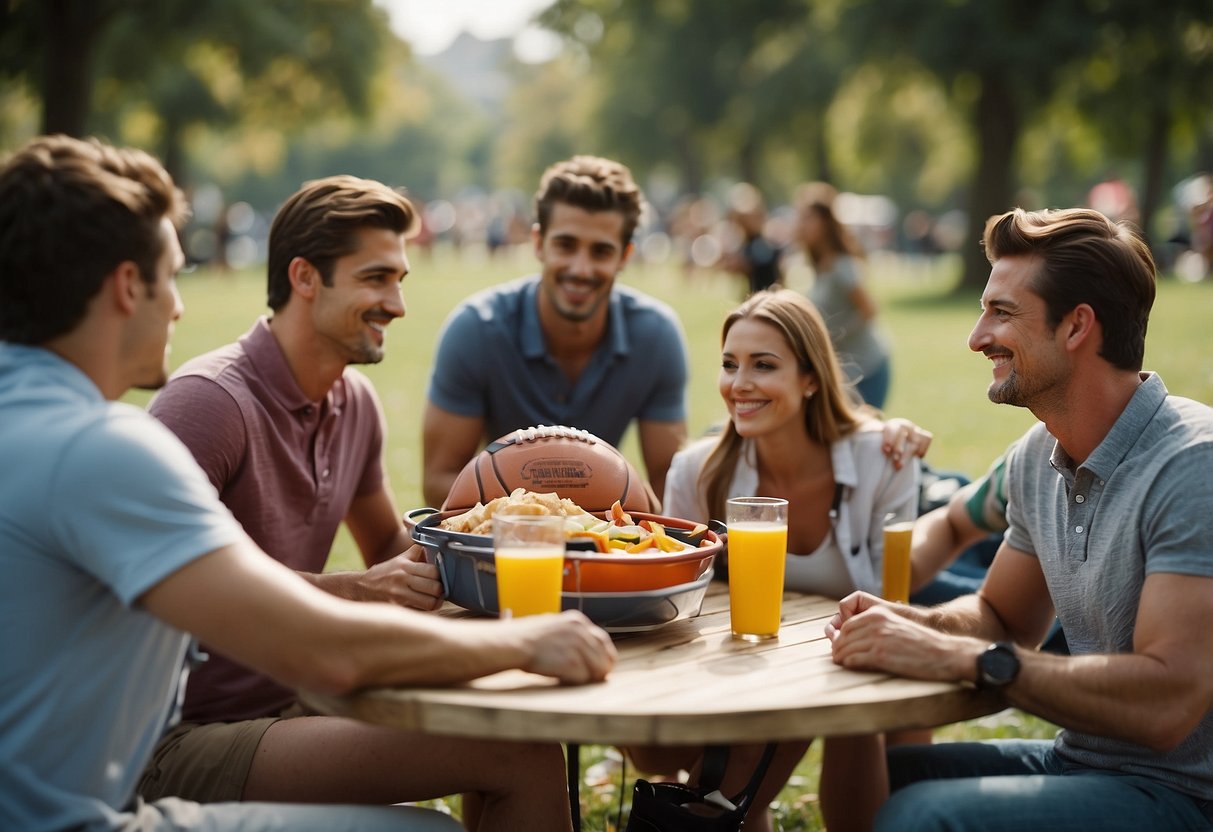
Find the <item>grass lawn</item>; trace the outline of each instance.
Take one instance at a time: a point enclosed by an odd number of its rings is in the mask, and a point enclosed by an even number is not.
[[[957,299],[946,295],[955,267],[949,260],[922,265],[887,256],[872,261],[869,279],[882,308],[881,320],[894,346],[892,389],[886,413],[908,417],[936,433],[929,459],[935,467],[977,475],[1012,440],[1032,425],[1033,417],[1025,410],[991,404],[984,394],[990,378],[989,362],[966,349],[966,338],[978,312],[977,297]],[[452,307],[471,292],[535,269],[529,249],[490,260],[482,255],[439,250],[432,255],[412,254],[413,273],[404,283],[409,315],[389,328],[387,357],[381,364],[363,368],[376,385],[388,418],[387,464],[401,509],[421,506],[421,419],[428,373],[439,327]],[[720,323],[726,311],[739,301],[740,281],[711,271],[685,275],[676,267],[641,265],[631,266],[620,279],[668,302],[682,316],[691,356],[690,431],[695,436],[725,415],[716,388]],[[1147,342],[1146,367],[1160,372],[1173,393],[1213,403],[1213,355],[1205,329],[1213,303],[1213,283],[1186,284],[1167,279],[1161,283]],[[220,274],[204,269],[179,279],[186,310],[173,339],[172,365],[237,338],[265,308],[263,271]],[[783,830],[820,830],[815,798],[819,747],[816,743],[774,808]],[[938,731],[941,739],[983,738],[993,736],[1052,736],[1053,727],[1039,720],[1013,711]],[[612,829],[619,784],[606,765],[602,784],[584,790],[586,830]],[[328,568],[357,568],[360,562],[348,533],[341,532]],[[601,762],[604,748],[583,748],[583,766]],[[631,431],[622,449],[639,466],[639,453]],[[127,400],[144,405],[148,394],[135,392]],[[794,274],[788,284],[802,288]]]

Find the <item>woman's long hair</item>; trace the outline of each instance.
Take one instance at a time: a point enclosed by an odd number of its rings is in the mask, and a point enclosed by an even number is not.
[[[743,319],[760,320],[779,331],[793,352],[801,372],[814,373],[819,381],[816,394],[805,400],[805,427],[808,437],[813,441],[827,445],[853,432],[863,422],[863,416],[845,379],[826,328],[818,310],[809,300],[798,292],[776,286],[754,294],[729,314],[724,321],[721,339],[722,345],[734,324]],[[743,441],[730,418],[700,473],[699,486],[706,499],[710,517],[724,518],[729,485],[734,475],[742,448]]]
[[[804,249],[814,266],[818,266],[823,258],[830,258],[840,255],[849,255],[861,260],[866,258],[865,251],[856,237],[838,218],[829,204],[821,201],[812,200],[798,204],[799,211],[803,214],[814,214],[821,220],[825,232],[822,239],[811,245],[805,241]]]

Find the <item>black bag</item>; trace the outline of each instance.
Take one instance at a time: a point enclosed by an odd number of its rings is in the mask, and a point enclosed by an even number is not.
[[[650,782],[639,778],[634,787],[631,810],[625,832],[735,832],[742,829],[744,818],[774,754],[776,744],[768,743],[753,775],[743,791],[730,799],[721,795],[718,789],[727,762],[728,750],[721,746],[711,746],[705,752],[705,763],[699,787],[694,789],[678,783]]]

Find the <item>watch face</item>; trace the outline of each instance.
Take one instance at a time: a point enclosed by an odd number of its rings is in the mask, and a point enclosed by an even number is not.
[[[980,669],[984,685],[1000,687],[1006,685],[1014,679],[1019,669],[1019,661],[1012,649],[1008,645],[996,644],[987,649],[980,657]]]

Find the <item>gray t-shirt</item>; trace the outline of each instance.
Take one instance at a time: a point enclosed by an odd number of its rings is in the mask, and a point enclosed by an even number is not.
[[[850,294],[860,284],[859,261],[850,255],[837,255],[830,269],[817,272],[807,294],[822,315],[843,368],[852,381],[876,371],[887,357],[888,349],[883,335],[873,321],[865,320]]]
[[[1032,428],[1010,452],[1008,460],[1008,542],[1013,548],[1037,556],[1073,655],[1132,653],[1135,622],[1145,576],[1160,572],[1213,578],[1213,407],[1170,395],[1158,375],[1143,374],[1144,380],[1106,437],[1083,464],[1076,468],[1041,423]],[[1129,742],[1068,730],[1060,731],[1055,748],[1062,757],[1079,765],[1147,776],[1201,799],[1213,799],[1213,711],[1209,711],[1196,729],[1172,751],[1158,752]]]
[[[6,470],[0,481],[0,626],[5,642],[0,658],[0,830],[113,829],[124,823],[138,779],[163,729],[175,719],[188,636],[153,617],[136,602],[149,589],[196,558],[241,539],[244,535],[184,446],[167,429],[136,407],[106,401],[85,374],[46,350],[0,342],[0,457]]]

